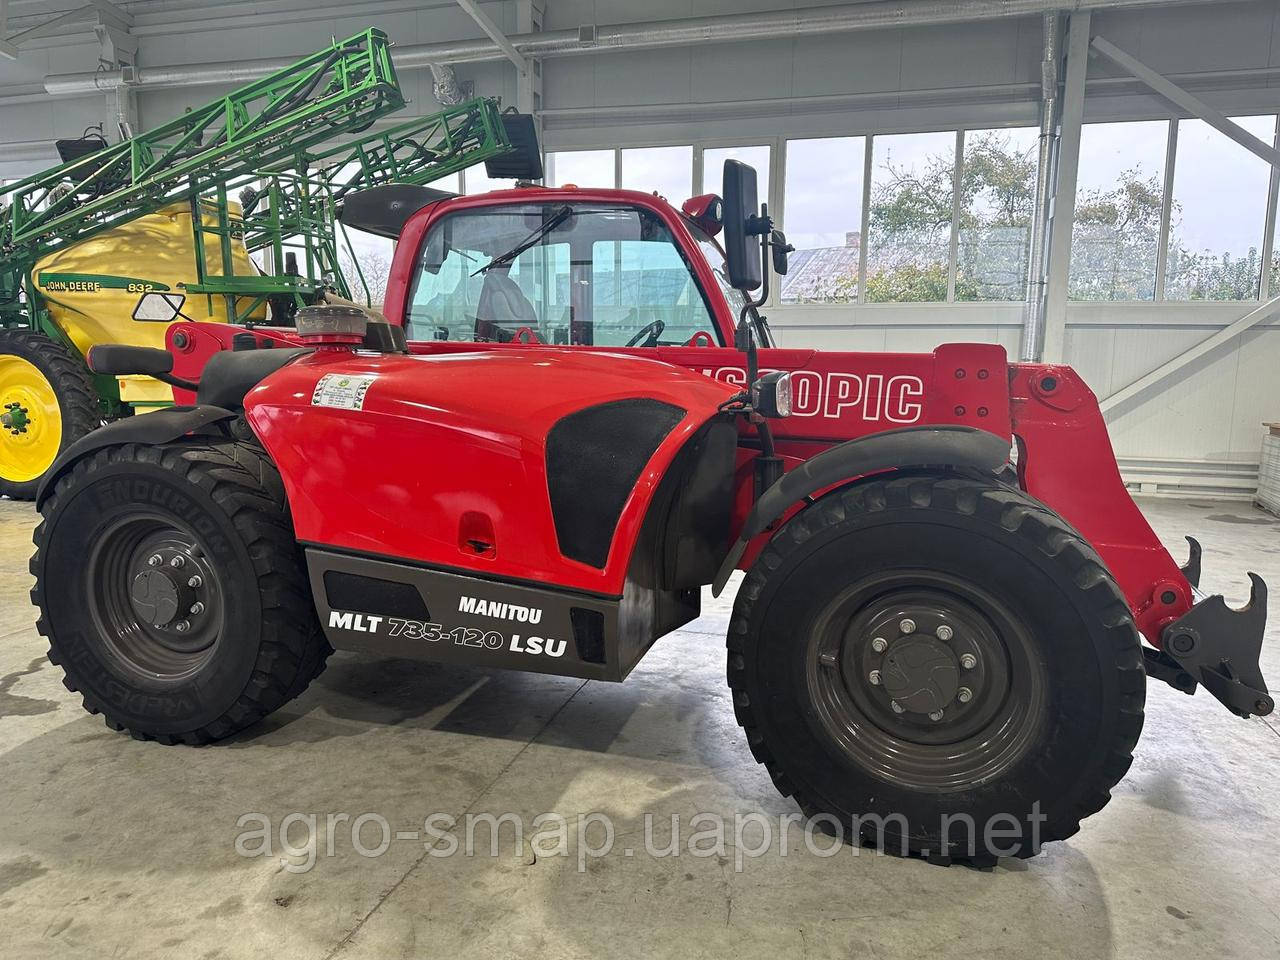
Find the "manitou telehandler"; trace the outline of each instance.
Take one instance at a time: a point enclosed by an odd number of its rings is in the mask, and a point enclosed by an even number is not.
[[[777,348],[761,315],[770,269],[785,272],[787,244],[756,200],[755,171],[729,160],[722,195],[694,198],[680,211],[643,192],[529,186],[462,199],[393,186],[364,193],[360,226],[399,238],[383,324],[350,307],[306,307],[293,330],[179,323],[168,329],[168,350],[95,347],[89,363],[102,374],[159,376],[185,405],[107,425],[62,455],[40,491],[33,599],[65,683],[113,728],[165,743],[207,743],[246,728],[303,691],[334,648],[604,680],[623,680],[654,641],[699,615],[701,589],[744,569],[728,631],[728,680],[750,750],[805,811],[853,822],[862,839],[943,862],[1032,855],[1042,842],[1071,836],[1127,771],[1142,724],[1147,675],[1190,693],[1201,685],[1239,716],[1269,714],[1273,704],[1259,670],[1266,590],[1257,576],[1245,610],[1197,595],[1199,548],[1180,570],[1124,489],[1094,395],[1068,366],[1009,362],[996,344],[947,344],[927,354],[826,352]],[[998,846],[987,831],[952,832],[957,819],[1006,825]],[[1005,817],[1025,827],[1011,842]]]

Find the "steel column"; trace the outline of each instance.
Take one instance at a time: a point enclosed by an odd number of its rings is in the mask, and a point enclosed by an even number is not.
[[[1083,117],[1091,22],[1091,14],[1087,11],[1071,14],[1067,50],[1067,69],[1064,89],[1055,190],[1051,204],[1046,297],[1043,324],[1035,337],[1024,346],[1023,355],[1028,359],[1056,362],[1062,359],[1064,350],[1072,239]]]
[[[1024,319],[1020,355],[1022,360],[1035,360],[1037,350],[1042,349],[1047,273],[1046,255],[1053,168],[1057,160],[1058,130],[1060,38],[1061,25],[1058,14],[1045,14],[1043,25],[1043,56],[1041,66],[1041,111],[1036,184],[1028,256]]]

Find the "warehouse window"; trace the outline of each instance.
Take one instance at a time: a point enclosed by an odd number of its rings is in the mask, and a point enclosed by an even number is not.
[[[966,131],[964,141],[964,159],[960,183],[961,199],[954,298],[962,301],[985,300],[1011,301],[1024,299],[1028,264],[1028,252],[1037,173],[1039,132],[1035,127],[1006,130]]]
[[[871,302],[914,302],[947,300],[956,134],[949,132],[882,136],[874,137],[873,146],[867,269],[865,299]]]
[[[615,163],[613,150],[590,150],[586,151],[564,151],[547,154],[546,183],[551,186],[563,186],[571,183],[581,187],[596,187],[613,188],[615,184]]]
[[[1073,300],[1152,300],[1156,293],[1157,254],[1160,238],[1168,128],[1167,121],[1086,124],[1082,132],[1076,204],[1073,228],[1069,290]]]
[[[1174,169],[1170,236],[1168,241],[1165,298],[1185,300],[1242,300],[1258,298],[1266,205],[1262,200],[1269,190],[1270,164],[1199,119],[1179,121]],[[1266,143],[1274,143],[1275,116],[1234,118],[1237,123]]]
[[[655,192],[664,197],[677,208],[692,195],[692,169],[693,147],[687,145],[628,149],[621,150],[621,187],[627,189]]]
[[[782,303],[846,303],[858,300],[859,260],[861,246],[866,138],[862,137],[788,140],[787,144],[784,193],[785,226],[788,240],[794,246],[788,275],[780,279]]]
[[[721,193],[723,184],[723,167],[725,160],[731,159],[738,160],[753,167],[757,171],[758,198],[760,202],[767,202],[769,193],[770,173],[770,148],[766,145],[707,148],[703,153],[702,180],[698,193]]]
[[[427,184],[430,188],[455,193],[462,193],[462,173],[453,173],[446,176],[434,180]]]

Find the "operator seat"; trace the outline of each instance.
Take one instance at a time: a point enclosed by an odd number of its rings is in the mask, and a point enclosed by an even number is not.
[[[537,328],[538,323],[537,314],[533,306],[513,280],[504,271],[495,269],[486,272],[476,308],[475,336],[477,340],[510,341],[521,327]]]

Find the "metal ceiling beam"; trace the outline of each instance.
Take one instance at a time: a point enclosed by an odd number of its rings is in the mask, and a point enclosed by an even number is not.
[[[1178,86],[1156,71],[1100,36],[1092,39],[1092,49],[1142,82],[1158,94],[1193,116],[1200,119],[1274,166],[1280,166],[1280,152],[1186,90]]]
[[[1112,10],[1171,6],[1170,0],[905,0],[870,0],[860,3],[691,18],[531,32],[505,38],[520,56],[527,59],[593,54],[764,39],[779,41],[799,37],[912,26],[982,22],[1038,15],[1055,11]],[[138,68],[133,82],[140,86],[192,86],[249,82],[288,65],[287,59]],[[398,46],[393,55],[398,69],[426,69],[432,63],[484,62],[509,58],[489,36],[479,38]],[[55,75],[45,78],[46,91],[53,95],[84,95],[124,81],[117,73]],[[1171,0],[1176,5],[1205,4],[1216,0]]]
[[[0,0],[0,56],[16,60],[19,55],[18,48],[6,40],[8,30],[9,0]]]
[[[480,8],[476,0],[456,0],[457,4],[468,13],[481,29],[498,47],[506,58],[511,61],[522,74],[529,72],[529,63],[491,18]]]
[[[1102,412],[1107,414],[1119,407],[1128,405],[1138,397],[1202,357],[1223,346],[1249,329],[1280,311],[1280,296],[1265,302],[1226,327],[1102,400],[1099,405]]]
[[[18,46],[25,41],[49,35],[66,25],[83,22],[88,22],[109,26],[121,31],[127,31],[133,24],[132,16],[107,0],[92,0],[90,2],[40,23],[35,26],[4,39],[4,46],[13,50],[12,55],[6,50],[0,51],[16,59]],[[0,38],[4,33],[7,25],[0,28]]]

